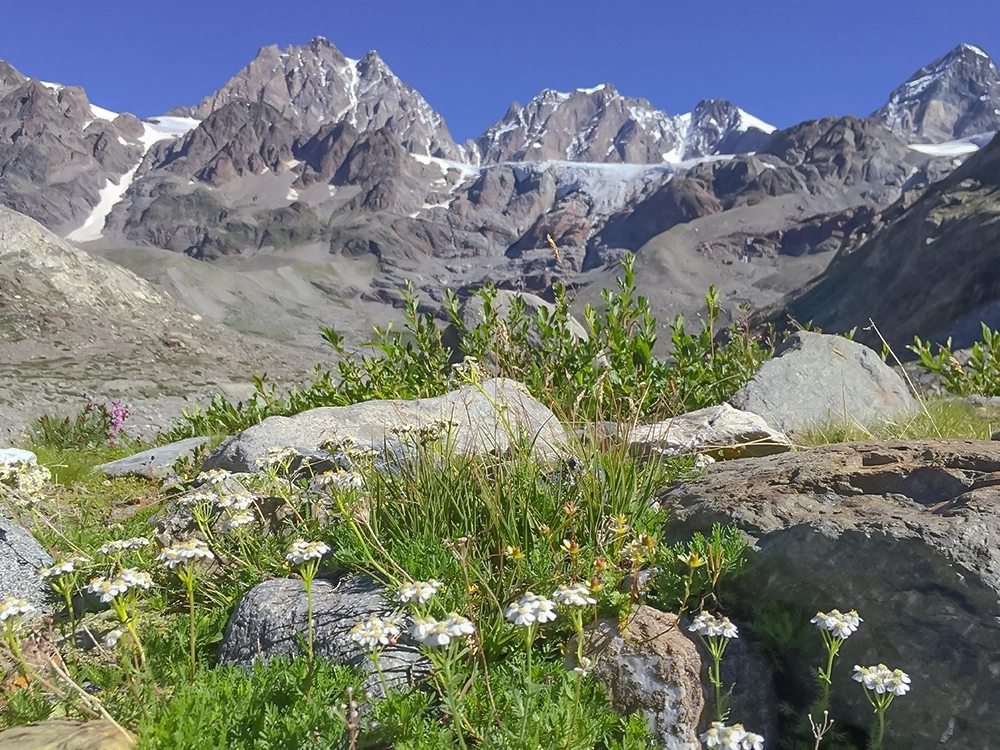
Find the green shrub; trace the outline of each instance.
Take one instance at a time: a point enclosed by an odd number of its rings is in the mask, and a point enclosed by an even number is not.
[[[721,307],[714,287],[706,297],[707,312],[695,334],[687,331],[682,316],[670,323],[670,356],[655,355],[658,323],[646,298],[636,293],[632,255],[623,263],[617,291],[603,291],[603,310],[587,305],[584,315],[587,340],[577,340],[570,329],[570,302],[565,288],[556,285],[554,309],[541,309],[535,318],[528,314],[523,300],[515,299],[507,316],[502,319],[495,307],[496,291],[488,287],[477,292],[485,307],[484,321],[468,329],[461,324],[457,298],[451,293],[444,302],[460,337],[462,353],[475,359],[484,375],[517,379],[534,395],[568,421],[610,419],[622,421],[663,418],[725,401],[749,379],[773,350],[772,337],[755,337],[740,320],[722,331],[716,330]],[[348,348],[342,335],[332,328],[321,328],[321,336],[339,357],[335,373],[317,366],[310,384],[281,395],[275,386],[255,377],[256,393],[246,401],[234,403],[217,394],[208,407],[185,411],[183,419],[164,437],[170,441],[197,435],[232,434],[274,415],[288,415],[319,406],[340,406],[376,399],[410,399],[440,395],[455,386],[454,353],[445,343],[432,315],[422,311],[411,287],[404,290],[404,329],[376,328],[374,338],[358,349]]]
[[[109,403],[99,403],[88,402],[75,416],[62,416],[45,413],[28,428],[28,441],[33,445],[56,449],[89,449],[135,443],[122,429],[123,422],[130,416],[129,411],[116,400]]]
[[[941,375],[947,392],[962,396],[974,395],[991,396],[1000,396],[1000,332],[990,329],[986,324],[981,323],[982,340],[974,344],[966,364],[962,365],[952,352],[952,338],[948,338],[944,345],[933,346],[929,341],[923,341],[918,337],[914,337],[914,344],[906,348],[918,355],[918,366],[927,371]]]

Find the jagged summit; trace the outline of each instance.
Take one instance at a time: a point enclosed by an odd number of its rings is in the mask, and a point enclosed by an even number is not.
[[[465,145],[472,162],[487,164],[516,161],[560,160],[605,163],[673,163],[718,153],[735,153],[754,150],[774,128],[723,100],[703,100],[692,113],[673,116],[656,109],[646,99],[625,97],[609,82],[590,88],[578,88],[569,93],[546,89],[523,106],[515,102],[502,119],[489,128],[480,138]]]
[[[317,36],[306,44],[279,49],[276,45],[262,47],[255,58],[221,88],[188,111],[190,116],[203,120],[230,102],[241,100],[266,104],[275,109],[301,132],[312,134],[326,124],[347,121],[360,132],[372,132],[388,126],[412,153],[456,159],[461,153],[454,143],[441,116],[412,88],[401,81],[375,51],[368,52],[360,61],[343,55],[331,41]]]
[[[887,104],[871,115],[897,134],[913,143],[940,143],[1000,130],[1000,70],[985,51],[971,44],[960,44],[944,56],[917,71],[903,84],[893,91]]]

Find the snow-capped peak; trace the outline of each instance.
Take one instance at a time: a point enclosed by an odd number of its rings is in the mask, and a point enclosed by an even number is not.
[[[514,104],[502,119],[486,130],[478,140],[468,146],[474,163],[556,160],[601,163],[676,163],[717,153],[719,148],[731,147],[740,150],[751,150],[776,128],[727,102],[706,99],[694,112],[673,116],[655,108],[647,100],[624,97],[609,83],[590,88],[578,88],[569,93],[546,89],[523,106]]]
[[[985,51],[971,44],[961,44],[942,57],[922,68],[892,92],[888,102],[872,115],[895,133],[908,140],[920,143],[944,143],[1000,128],[1000,70]],[[929,106],[935,101],[945,103],[945,107]]]

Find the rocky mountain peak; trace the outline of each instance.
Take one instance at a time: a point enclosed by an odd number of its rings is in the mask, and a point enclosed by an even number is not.
[[[275,109],[302,133],[313,135],[326,124],[347,121],[361,133],[390,127],[407,149],[418,154],[457,158],[461,154],[452,140],[443,120],[418,93],[395,76],[377,52],[371,51],[360,60],[348,59],[328,39],[317,37],[307,43],[281,50],[276,46],[263,47],[252,61],[217,91],[187,113],[201,120],[235,100],[266,104]]]
[[[468,144],[474,160],[486,164],[514,161],[563,160],[604,163],[661,163],[683,140],[680,122],[651,106],[647,100],[624,97],[611,84],[602,84],[592,88],[580,88],[568,93],[546,89],[522,107],[515,103],[503,118],[492,126],[475,142]]]
[[[1000,70],[984,50],[969,44],[961,44],[942,57],[917,71],[903,84],[893,91],[887,104],[871,116],[911,143],[938,143],[967,137],[1000,129]]]
[[[764,143],[773,128],[725,100],[703,100],[692,113],[671,116],[655,108],[646,99],[625,97],[608,83],[591,88],[580,88],[568,93],[546,89],[522,107],[515,102],[503,118],[486,131],[477,141],[467,144],[472,160],[485,164],[515,161],[562,160],[605,163],[651,163],[674,162],[719,153],[739,153],[753,150]]]

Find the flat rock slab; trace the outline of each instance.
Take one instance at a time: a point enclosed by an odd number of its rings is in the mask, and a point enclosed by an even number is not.
[[[135,745],[134,735],[130,734],[126,735],[110,722],[102,720],[83,722],[61,719],[51,719],[46,721],[20,726],[13,727],[0,731],[0,750],[131,750]]]
[[[508,379],[492,379],[475,386],[467,386],[439,397],[413,400],[385,400],[364,402],[344,407],[320,407],[289,417],[272,417],[226,440],[213,452],[204,465],[203,469],[220,468],[236,472],[257,472],[271,447],[292,447],[306,454],[313,453],[329,440],[345,440],[363,448],[371,448],[381,453],[397,453],[406,446],[392,429],[409,425],[416,429],[431,425],[440,420],[453,420],[457,423],[446,439],[456,455],[471,455],[484,452],[505,453],[518,438],[530,441],[540,455],[552,458],[562,455],[567,435],[552,411],[533,398],[521,384]]]
[[[208,443],[209,439],[205,437],[190,438],[154,448],[111,462],[96,466],[94,470],[99,471],[110,477],[136,476],[152,479],[161,479],[171,474],[176,461],[185,457],[194,457],[197,450]]]
[[[0,518],[0,600],[9,595],[25,599],[40,610],[48,609],[51,594],[50,587],[42,579],[38,573],[38,568],[52,564],[52,558],[33,537],[30,533],[12,520]]]
[[[254,587],[239,602],[231,615],[219,653],[219,663],[238,665],[250,671],[256,658],[266,660],[275,655],[290,657],[304,657],[301,641],[307,632],[307,602],[301,579],[273,579]],[[374,678],[375,668],[366,655],[350,638],[350,630],[357,623],[373,615],[385,616],[392,610],[383,597],[383,587],[367,576],[357,576],[334,582],[318,578],[313,584],[314,630],[314,653],[339,664],[354,666],[363,665]],[[408,683],[413,673],[422,671],[421,666],[426,663],[415,644],[405,635],[400,643],[388,646],[382,651],[379,662],[388,684]],[[366,688],[375,691],[382,690],[378,678],[367,681]]]
[[[841,337],[807,332],[796,332],[778,347],[773,358],[765,363],[749,382],[729,400],[738,409],[761,415],[771,427],[787,434],[793,434],[829,425],[871,425],[881,422],[898,420],[914,413],[919,408],[901,377],[887,365],[869,348]]]
[[[674,457],[688,454],[703,453],[716,458],[730,459],[769,455],[790,450],[792,444],[784,434],[771,428],[760,415],[738,410],[726,403],[683,414],[669,420],[649,425],[641,425],[628,430],[624,439],[634,455]]]
[[[686,539],[695,531],[707,532],[714,523],[732,524],[743,530],[756,546],[749,574],[733,581],[737,596],[758,608],[772,602],[790,602],[805,612],[857,609],[865,622],[845,644],[835,667],[832,715],[842,722],[869,729],[872,710],[852,677],[852,666],[883,663],[908,672],[913,690],[893,703],[886,748],[987,748],[1000,711],[1000,499],[1000,443],[986,441],[926,440],[829,445],[799,452],[711,465],[700,478],[670,488],[659,497],[672,519],[666,530],[667,541]],[[807,686],[812,683],[816,662],[792,665]],[[817,659],[823,648],[816,637]]]

